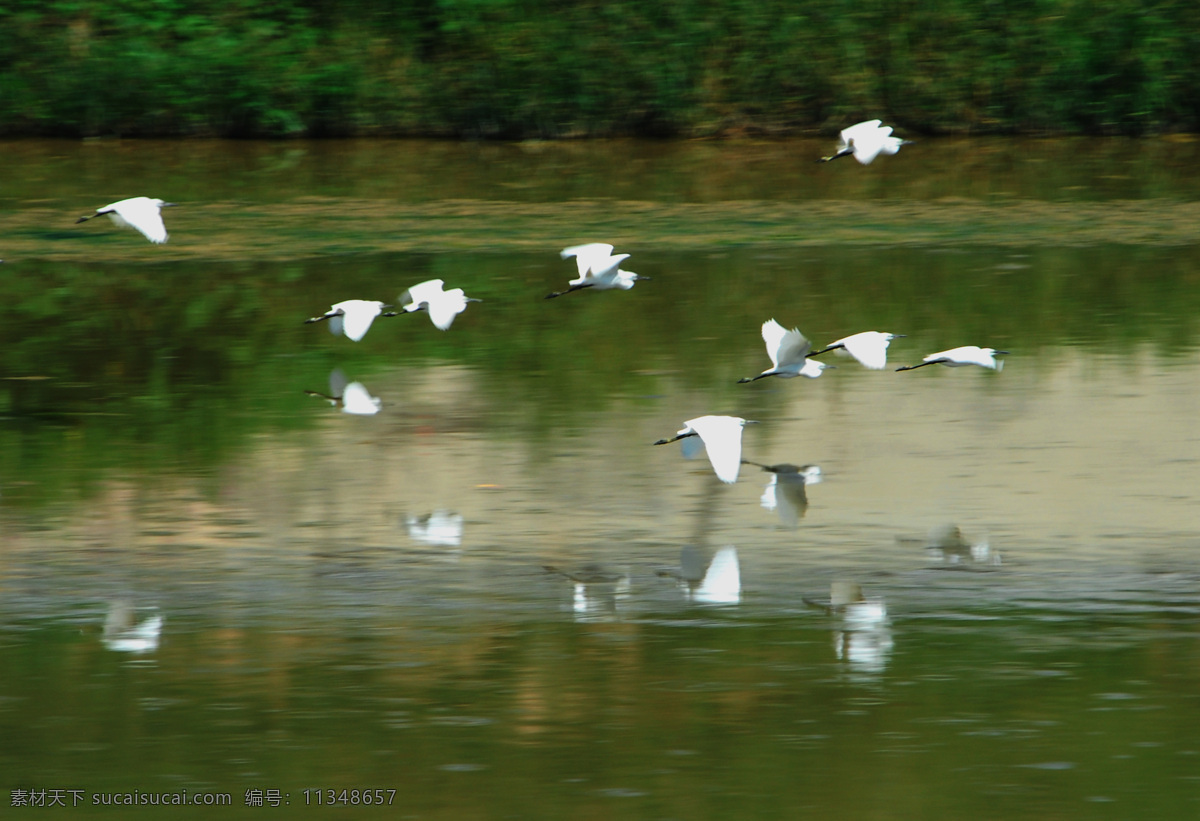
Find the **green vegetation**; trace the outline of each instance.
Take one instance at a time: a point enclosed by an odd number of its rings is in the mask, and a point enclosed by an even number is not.
[[[883,116],[910,132],[991,132],[1140,133],[1196,129],[1200,122],[1200,6],[1188,0],[985,0],[719,0],[589,2],[585,0],[304,0],[216,0],[201,7],[178,0],[12,0],[0,7],[0,134],[310,136],[375,134],[515,138],[624,134],[655,135],[827,132],[863,116]]]

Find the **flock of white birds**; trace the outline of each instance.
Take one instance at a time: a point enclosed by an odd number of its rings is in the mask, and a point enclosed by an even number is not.
[[[767,377],[791,378],[801,376],[814,379],[833,366],[814,358],[831,351],[849,356],[867,368],[875,370],[886,368],[888,346],[903,335],[869,330],[842,338],[814,353],[811,342],[796,328],[787,330],[773,318],[764,322],[760,330],[772,367],[739,382],[751,382]],[[444,280],[436,279],[413,285],[401,294],[396,306],[373,300],[351,299],[333,304],[326,313],[307,319],[307,323],[328,321],[331,332],[357,342],[363,339],[377,317],[391,317],[425,311],[438,329],[446,331],[471,302],[481,301],[466,296],[462,288],[444,289]],[[731,416],[707,415],[687,420],[674,437],[653,443],[659,445],[695,437],[702,443],[716,476],[725,483],[736,482],[742,462],[742,432],[752,420]],[[620,267],[631,255],[627,253],[614,254],[613,245],[595,242],[568,247],[559,252],[562,259],[575,259],[578,276],[570,280],[567,289],[546,294],[548,300],[582,289],[629,290],[639,281],[651,279]],[[881,154],[893,155],[910,142],[891,135],[893,129],[877,119],[859,123],[842,130],[837,152],[817,162],[828,162],[851,155],[861,164],[869,164]],[[176,204],[144,196],[113,202],[76,221],[81,222],[106,214],[116,225],[136,229],[153,243],[164,244],[169,237],[160,211]],[[999,371],[1004,363],[995,357],[1008,353],[988,347],[962,346],[926,355],[920,364],[895,369],[903,372],[939,363],[953,368],[972,365]],[[371,414],[380,410],[379,400],[370,396],[359,383],[331,387],[334,395],[315,394],[338,404],[348,413]]]

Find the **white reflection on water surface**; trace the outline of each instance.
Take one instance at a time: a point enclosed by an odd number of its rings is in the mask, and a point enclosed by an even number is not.
[[[344,413],[354,415],[376,415],[382,408],[382,401],[378,397],[372,396],[361,382],[348,382],[343,372],[336,368],[329,376],[330,394],[307,390],[305,394],[326,400],[332,405],[341,409]]]
[[[104,624],[102,640],[106,648],[113,651],[138,654],[154,652],[158,648],[164,620],[163,616],[156,612],[137,622],[133,603],[126,599],[118,599],[111,602]]]

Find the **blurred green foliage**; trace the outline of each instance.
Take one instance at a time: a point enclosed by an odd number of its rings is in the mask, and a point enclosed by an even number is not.
[[[1025,372],[1050,371],[1075,347],[1095,357],[1146,351],[1166,361],[1190,361],[1200,334],[1200,294],[1191,249],[1109,245],[1095,248],[947,249],[832,246],[793,250],[755,246],[712,252],[646,252],[636,268],[654,278],[630,293],[583,293],[547,303],[542,297],[573,274],[556,256],[537,253],[343,256],[295,262],[131,264],[22,263],[0,279],[0,300],[10,308],[0,333],[0,489],[6,510],[86,493],[107,475],[155,477],[180,471],[201,475],[233,459],[263,434],[309,430],[337,412],[303,393],[324,390],[335,366],[382,397],[393,425],[412,413],[402,385],[440,365],[469,368],[472,389],[488,412],[479,421],[491,435],[540,442],[550,434],[586,430],[592,415],[606,413],[618,399],[646,400],[687,390],[704,396],[715,409],[751,408],[755,418],[772,419],[787,391],[747,391],[735,381],[766,366],[756,328],[771,315],[822,342],[875,327],[909,335],[892,353],[897,363],[965,339],[1013,350]],[[437,332],[423,315],[381,320],[358,345],[302,321],[347,294],[392,300],[403,286],[439,277],[484,300],[461,316],[450,333]]]
[[[937,0],[668,0],[658,3],[565,0],[357,0],[348,3],[215,0],[202,10],[180,0],[12,0],[0,7],[0,134],[296,136],[378,134],[518,138],[616,134],[671,135],[832,130],[868,116],[881,116],[917,132],[1139,133],[1197,129],[1200,111],[1200,6],[1186,0]]]

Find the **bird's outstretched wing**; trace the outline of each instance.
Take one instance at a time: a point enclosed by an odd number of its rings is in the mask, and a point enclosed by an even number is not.
[[[604,243],[588,243],[563,249],[560,253],[560,258],[565,259],[575,256],[579,277],[585,277],[596,261],[611,256],[615,246]]]
[[[357,342],[363,338],[371,326],[376,314],[365,308],[352,308],[342,316],[343,333],[350,339]]]
[[[159,206],[148,198],[140,197],[129,200],[122,201],[114,205],[114,211],[123,219],[126,224],[140,232],[150,241],[157,244],[164,244],[168,238],[168,234],[160,212]]]
[[[429,311],[431,320],[436,327],[443,331],[449,328],[458,314],[465,310],[467,302],[463,289],[457,288],[441,293],[435,298],[429,301]]]
[[[419,283],[412,286],[400,294],[397,304],[407,312],[414,312],[427,305],[443,292],[444,280],[436,279]]]
[[[865,367],[878,370],[886,367],[887,350],[890,342],[886,335],[869,332],[864,332],[840,340],[846,351]]]
[[[762,336],[767,348],[767,352],[775,368],[785,365],[802,362],[811,350],[811,343],[798,329],[786,330],[775,320],[771,319],[764,323],[762,327]]]
[[[703,441],[711,464],[719,479],[726,483],[734,483],[737,479],[741,463],[743,420],[737,417],[719,416],[707,416],[692,420],[687,423],[699,436]]]

